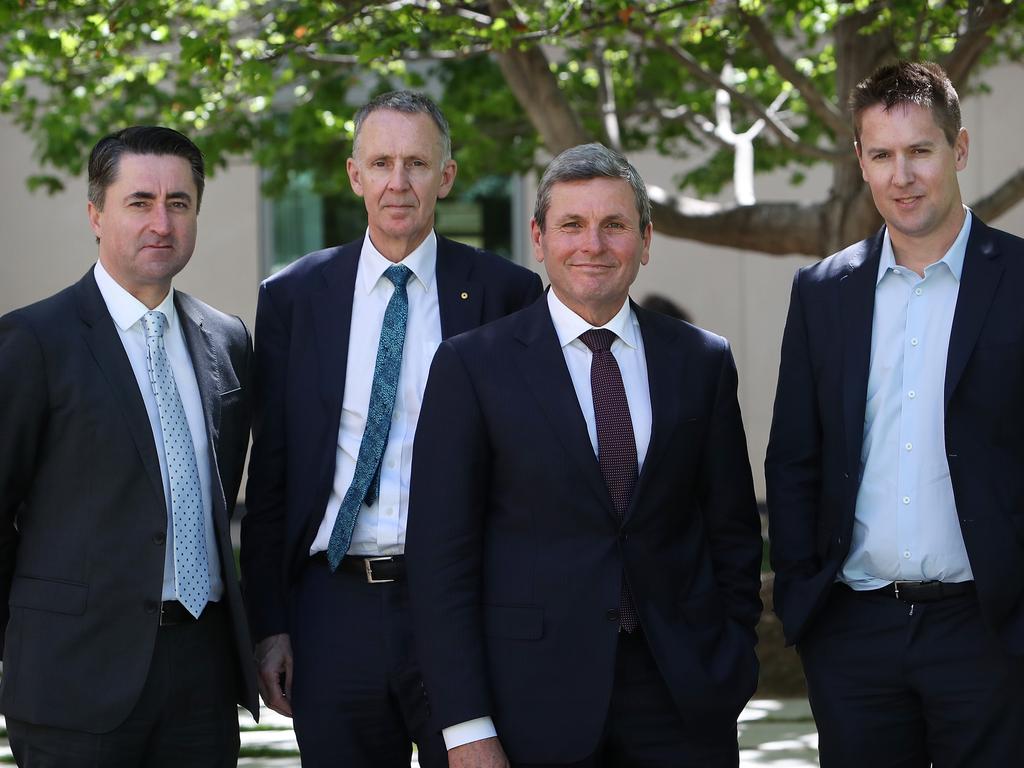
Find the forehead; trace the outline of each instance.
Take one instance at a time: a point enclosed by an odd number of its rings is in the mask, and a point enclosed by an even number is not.
[[[115,178],[111,186],[129,194],[138,191],[155,193],[186,192],[194,198],[197,194],[190,164],[185,158],[175,155],[159,155],[127,153],[121,156],[118,162]]]
[[[579,216],[602,219],[614,216],[639,221],[639,215],[633,190],[629,183],[623,179],[600,177],[592,179],[561,182],[555,183],[551,188],[548,216]]]
[[[358,152],[364,156],[423,156],[432,153],[440,153],[441,135],[437,126],[429,115],[422,113],[405,113],[388,109],[381,109],[373,112],[365,118],[360,130],[358,141]]]
[[[945,141],[943,131],[936,121],[933,111],[929,108],[910,103],[896,105],[887,110],[881,104],[870,107],[862,114],[860,127],[861,143],[865,146],[883,146],[891,144],[908,144],[928,140],[937,140]]]

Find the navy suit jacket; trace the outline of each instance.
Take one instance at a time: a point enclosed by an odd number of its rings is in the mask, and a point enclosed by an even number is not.
[[[645,347],[654,431],[630,507],[620,521],[607,490],[545,300],[518,313],[442,344],[433,362],[416,435],[407,554],[417,651],[436,727],[441,728],[489,714],[495,719],[498,735],[513,763],[576,762],[595,750],[609,708],[618,639],[618,608],[623,573],[628,577],[641,624],[665,682],[687,723],[731,725],[756,686],[755,625],[759,616],[760,529],[736,390],[736,368],[725,340],[687,324],[635,307]]]
[[[860,472],[876,281],[883,231],[796,273],[782,347],[781,365],[766,467],[772,560],[775,571],[775,606],[789,643],[797,643],[823,603],[849,551]],[[985,619],[1013,652],[1024,653],[1024,240],[989,227],[973,217],[951,333],[945,377],[945,447],[958,515]]]
[[[287,592],[305,564],[328,501],[336,466],[337,442],[343,399],[354,288],[362,239],[348,244],[311,253],[265,281],[260,287],[256,323],[257,398],[246,500],[247,513],[242,522],[241,568],[253,636],[257,640],[287,631]],[[500,257],[438,236],[436,276],[442,337],[447,338],[515,311],[535,300],[542,293],[539,276]]]
[[[45,300],[0,318],[0,625],[6,628],[0,710],[11,717],[42,725],[98,733],[116,728],[131,713],[146,681],[157,636],[166,547],[167,507],[154,438],[137,380],[91,269],[78,283]],[[251,342],[242,322],[176,290],[175,303],[201,396],[209,444],[213,523],[236,654],[236,699],[257,716],[258,702],[250,639],[236,575],[229,526],[243,470],[250,425]]]

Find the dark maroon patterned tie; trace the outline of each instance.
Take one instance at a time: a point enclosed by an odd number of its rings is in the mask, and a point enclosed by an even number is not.
[[[608,329],[595,329],[584,332],[579,338],[593,353],[590,372],[593,402],[598,438],[598,455],[600,468],[616,510],[621,519],[629,506],[638,475],[638,462],[635,437],[620,368],[609,348],[617,336]],[[619,608],[620,628],[627,632],[633,632],[638,627],[638,618],[627,581],[624,575]]]

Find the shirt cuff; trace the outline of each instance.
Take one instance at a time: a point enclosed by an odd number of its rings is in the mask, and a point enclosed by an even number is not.
[[[442,734],[447,751],[469,743],[497,736],[496,730],[492,720],[489,716],[485,716],[458,724],[442,729]]]

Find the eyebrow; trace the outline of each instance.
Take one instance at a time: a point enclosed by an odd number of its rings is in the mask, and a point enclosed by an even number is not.
[[[126,196],[125,200],[141,199],[148,200],[154,200],[158,198],[155,193],[144,191],[136,191]],[[192,198],[190,194],[184,191],[175,191],[167,194],[167,200],[184,200],[190,203],[192,202]]]

